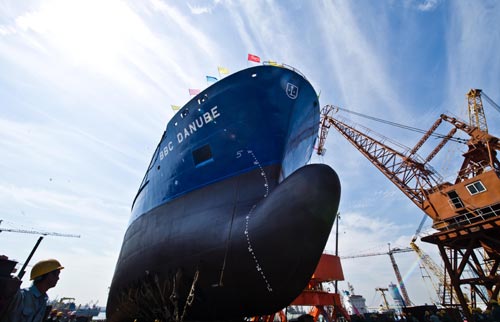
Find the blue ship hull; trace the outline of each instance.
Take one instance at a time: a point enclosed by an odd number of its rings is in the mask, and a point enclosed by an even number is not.
[[[324,249],[338,208],[340,189],[338,177],[327,165],[307,165],[313,150],[319,123],[319,104],[314,89],[304,77],[290,69],[271,66],[260,66],[241,71],[223,79],[196,96],[181,109],[168,124],[133,203],[131,218],[117,263],[108,299],[107,316],[109,321],[131,321],[135,319],[240,320],[245,317],[273,313],[290,303],[307,284]]]

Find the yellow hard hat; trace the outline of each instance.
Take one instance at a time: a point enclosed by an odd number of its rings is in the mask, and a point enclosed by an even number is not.
[[[36,278],[46,274],[53,271],[62,269],[65,268],[61,266],[60,262],[54,259],[46,259],[48,260],[44,260],[40,261],[34,265],[31,271],[30,280],[34,280]]]

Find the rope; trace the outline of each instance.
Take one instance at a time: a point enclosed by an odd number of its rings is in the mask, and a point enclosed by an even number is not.
[[[362,117],[375,121],[404,129],[424,134],[428,132],[425,130],[405,125],[400,124],[395,122],[385,120],[364,114],[352,111],[344,108],[336,107],[336,109],[349,113]],[[456,137],[451,137],[450,140],[451,141],[459,143],[465,143],[468,141],[467,140]],[[447,135],[436,133],[432,133],[431,136],[434,137],[443,139],[441,138],[447,138]]]

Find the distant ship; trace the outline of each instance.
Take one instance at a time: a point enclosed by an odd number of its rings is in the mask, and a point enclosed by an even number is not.
[[[394,301],[395,307],[399,310],[403,310],[401,309],[407,306],[399,290],[397,285],[391,282],[388,286],[388,289],[390,294]]]
[[[179,110],[166,127],[132,205],[132,214],[123,242],[110,289],[106,312],[108,321],[161,320],[232,321],[254,316],[274,313],[291,303],[306,286],[317,265],[330,233],[338,208],[340,196],[340,182],[334,170],[325,164],[308,164],[315,145],[320,121],[318,96],[308,80],[293,68],[262,65],[240,71],[224,78],[198,94]]]
[[[77,317],[86,317],[90,318],[98,315],[100,311],[100,307],[95,304],[76,305],[75,298],[67,297],[63,297],[60,299],[51,301],[49,304],[52,310],[63,313],[63,315],[67,320],[73,313]]]
[[[343,307],[345,308],[349,315],[363,315],[369,313],[368,309],[366,305],[366,299],[362,295],[358,295],[354,294],[354,289],[352,285],[348,283],[349,290],[344,290],[342,293],[342,297]]]

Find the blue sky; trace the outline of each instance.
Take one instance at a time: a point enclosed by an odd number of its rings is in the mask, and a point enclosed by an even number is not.
[[[48,292],[51,297],[74,296],[80,304],[97,300],[104,305],[134,196],[153,152],[168,121],[175,114],[170,105],[182,105],[189,100],[188,88],[206,88],[205,75],[217,76],[217,66],[224,66],[233,72],[253,65],[246,60],[249,53],[298,68],[321,94],[320,105],[332,104],[391,121],[427,130],[442,112],[467,119],[465,93],[471,88],[480,88],[498,104],[500,83],[500,28],[500,5],[495,1],[441,1],[437,0],[337,1],[100,1],[94,0],[14,1],[2,0],[0,5],[0,196],[2,227],[74,234],[82,238],[45,237],[32,261],[55,256],[66,266],[58,286]],[[332,129],[327,140],[327,154],[323,157],[314,156],[312,162],[328,163],[339,173],[343,188],[340,210],[340,255],[386,251],[388,242],[394,247],[406,247],[424,214],[340,135]],[[342,263],[345,277],[372,307],[381,303],[374,289],[396,281],[388,255],[346,260]],[[413,252],[396,255],[410,298],[417,304],[430,303],[430,288],[425,287]],[[28,255],[38,235],[0,233],[0,252],[22,262]],[[341,115],[412,148],[422,134],[407,132],[351,115]],[[436,159],[435,168],[442,168],[444,178],[452,178],[464,146],[453,146]],[[499,135],[500,114],[484,102],[490,133]],[[435,247],[420,243],[422,248],[437,259]],[[326,251],[335,249],[333,234]]]

